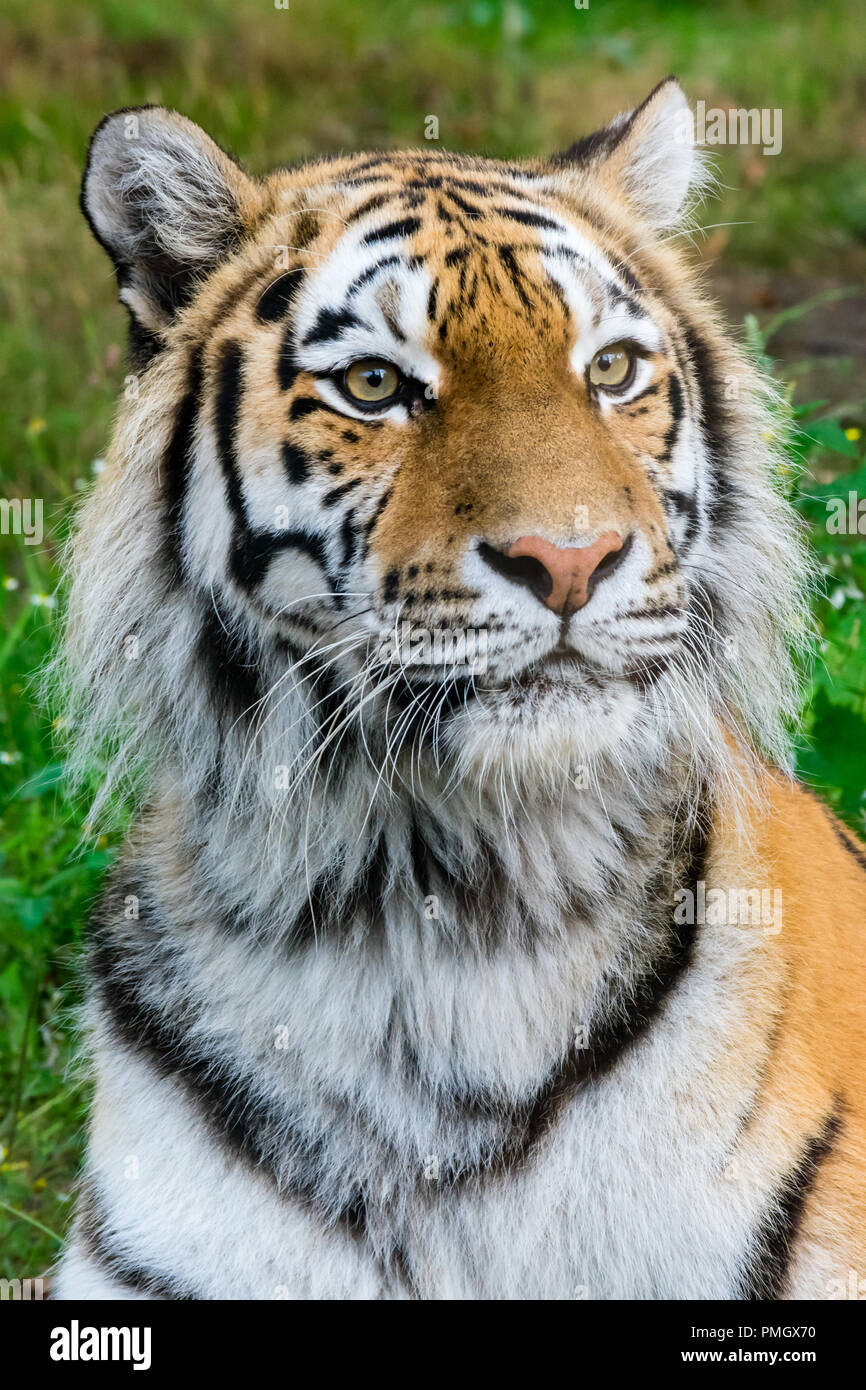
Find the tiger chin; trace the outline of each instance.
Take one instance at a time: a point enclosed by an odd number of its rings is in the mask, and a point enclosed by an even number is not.
[[[83,182],[82,211],[113,263],[131,327],[129,375],[106,467],[82,509],[71,549],[67,633],[52,673],[71,734],[70,764],[103,784],[89,820],[99,830],[131,787],[137,810],[91,926],[84,1022],[95,1093],[76,1217],[55,1284],[59,1298],[273,1299],[823,1299],[866,1262],[863,1072],[866,1055],[866,857],[853,836],[787,771],[801,650],[808,642],[809,563],[781,486],[772,395],[708,303],[681,236],[708,184],[682,89],[668,78],[639,106],[555,157],[510,162],[427,149],[328,158],[254,179],[183,116],[158,107],[115,112],[95,130]]]

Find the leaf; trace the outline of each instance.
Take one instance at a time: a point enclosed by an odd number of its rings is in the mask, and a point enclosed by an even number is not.
[[[808,428],[799,432],[814,444],[826,449],[852,458],[859,459],[860,455],[856,442],[848,439],[844,431],[836,420],[824,420],[809,423]]]

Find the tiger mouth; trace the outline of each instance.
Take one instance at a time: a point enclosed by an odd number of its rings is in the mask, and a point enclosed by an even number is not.
[[[479,687],[479,693],[498,693],[518,696],[524,694],[542,695],[546,693],[561,693],[570,689],[601,688],[604,682],[604,674],[599,667],[572,648],[559,645],[542,657],[538,658],[510,677],[497,679]]]

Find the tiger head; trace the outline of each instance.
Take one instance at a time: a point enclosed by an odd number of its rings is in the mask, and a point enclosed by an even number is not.
[[[85,514],[75,564],[71,634],[85,704],[113,683],[120,723],[134,707],[160,739],[180,738],[194,757],[204,735],[189,713],[193,687],[203,689],[209,723],[222,732],[274,730],[298,748],[355,737],[383,758],[399,751],[497,778],[504,766],[530,777],[636,760],[642,747],[680,741],[694,750],[709,727],[777,751],[790,689],[789,639],[802,627],[797,586],[803,567],[786,507],[774,483],[771,434],[760,383],[705,301],[676,237],[706,178],[681,87],[668,78],[640,106],[553,158],[511,162],[426,149],[325,159],[254,180],[187,119],[160,107],[115,112],[93,134],[81,202],[94,234],[111,256],[131,323],[132,364],[109,465]]]

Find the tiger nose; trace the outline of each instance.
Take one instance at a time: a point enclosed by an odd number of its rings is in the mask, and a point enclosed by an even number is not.
[[[586,547],[562,547],[537,536],[523,536],[516,541],[503,553],[484,543],[479,547],[482,558],[504,577],[528,589],[548,607],[561,615],[584,607],[598,582],[612,573],[622,561],[630,548],[631,536],[624,541],[620,534],[612,530],[604,533]]]

